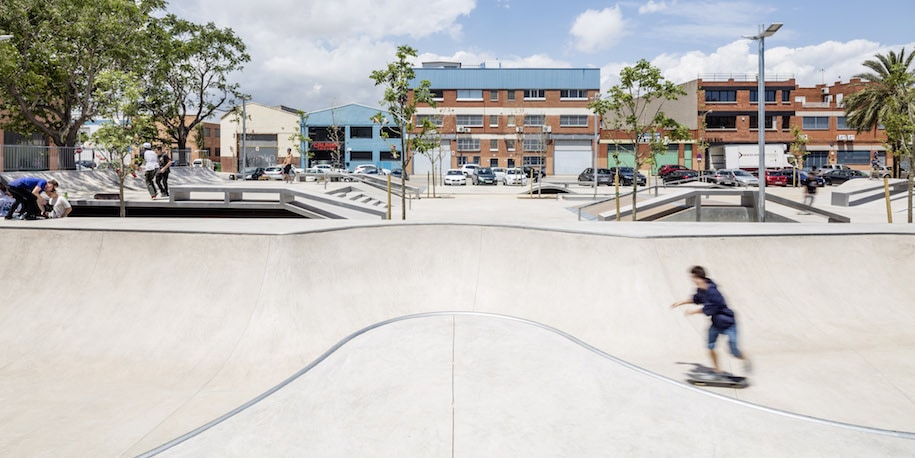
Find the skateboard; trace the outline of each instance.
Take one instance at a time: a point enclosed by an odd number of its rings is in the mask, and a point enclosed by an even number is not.
[[[745,388],[750,385],[747,377],[723,374],[688,372],[686,381],[692,385],[701,386],[736,388]]]

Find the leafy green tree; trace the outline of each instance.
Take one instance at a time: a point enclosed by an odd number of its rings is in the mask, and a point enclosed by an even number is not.
[[[419,145],[426,140],[409,135],[414,131],[416,108],[416,103],[424,103],[436,107],[430,89],[431,83],[427,80],[421,80],[416,88],[410,88],[416,75],[409,58],[415,58],[418,54],[415,49],[407,45],[400,45],[396,51],[396,62],[390,62],[385,69],[372,71],[370,78],[374,81],[376,86],[384,86],[384,95],[380,103],[385,107],[392,118],[390,122],[391,128],[401,139],[401,151],[400,155],[401,167],[404,172],[401,177],[402,220],[406,220],[406,166],[412,158],[411,153],[411,146]],[[384,124],[385,118],[382,113],[378,113],[372,118],[375,123]]]
[[[664,79],[659,68],[652,66],[646,59],[641,59],[633,66],[624,68],[620,74],[620,83],[610,88],[604,98],[597,98],[589,103],[589,107],[594,113],[598,114],[611,129],[624,134],[634,147],[634,168],[636,174],[644,164],[654,156],[643,158],[639,153],[638,145],[646,138],[681,138],[684,131],[678,123],[663,112],[663,106],[666,101],[675,100],[686,93],[681,87]],[[637,203],[638,180],[632,179],[632,219],[637,220]],[[656,147],[650,147],[653,152]]]
[[[0,121],[0,127],[25,134],[41,133],[57,146],[75,146],[82,126],[88,121],[104,114],[109,107],[104,106],[108,99],[95,99],[101,72],[113,69],[130,72],[138,66],[149,41],[145,31],[151,20],[151,14],[164,7],[164,0],[7,0],[0,8],[0,29],[14,37],[0,47],[0,112],[5,112]]]
[[[243,97],[238,88],[238,84],[229,82],[229,74],[241,70],[250,59],[244,43],[228,28],[221,29],[210,23],[199,25],[169,14],[153,23],[149,31],[151,47],[145,67],[145,104],[155,120],[163,125],[167,142],[176,144],[178,149],[186,149],[189,136],[194,127],[213,115],[225,105]]]
[[[911,67],[915,54],[906,55],[904,47],[899,53],[891,51],[886,55],[876,54],[874,60],[867,60],[862,64],[871,71],[855,75],[864,81],[861,88],[844,99],[847,124],[860,132],[866,130],[876,130],[880,126],[884,126],[888,147],[899,160],[909,162],[908,185],[908,222],[913,223],[913,168],[915,139],[912,134],[915,130],[915,73]]]
[[[119,184],[120,216],[125,218],[126,214],[124,195],[124,184],[127,176],[135,173],[138,168],[130,148],[140,144],[141,140],[154,138],[157,131],[150,118],[141,112],[139,103],[141,90],[137,78],[133,75],[115,70],[105,70],[98,74],[96,80],[97,87],[94,97],[100,101],[100,106],[107,107],[98,114],[108,119],[92,136],[92,140],[102,151],[108,165],[117,175]]]

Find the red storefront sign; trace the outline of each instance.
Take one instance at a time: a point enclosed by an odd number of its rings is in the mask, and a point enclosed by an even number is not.
[[[333,151],[338,148],[338,144],[334,142],[328,141],[315,141],[310,144],[312,150],[325,151]]]

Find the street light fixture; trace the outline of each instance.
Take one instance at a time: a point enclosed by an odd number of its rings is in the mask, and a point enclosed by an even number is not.
[[[759,45],[758,58],[759,63],[758,76],[758,91],[757,95],[758,111],[758,138],[759,152],[758,171],[759,183],[758,187],[759,191],[757,208],[758,212],[758,222],[765,222],[765,191],[766,179],[765,156],[765,121],[764,117],[765,109],[765,76],[764,61],[765,47],[764,43],[766,38],[772,36],[782,27],[783,23],[773,23],[764,30],[762,25],[760,25],[760,32],[753,36],[743,37],[745,38],[758,41]]]

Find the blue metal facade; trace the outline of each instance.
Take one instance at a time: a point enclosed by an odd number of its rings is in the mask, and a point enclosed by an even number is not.
[[[431,82],[431,89],[541,89],[547,90],[578,89],[600,89],[600,68],[573,68],[563,69],[549,68],[545,69],[527,68],[500,68],[496,69],[484,68],[414,68],[416,78],[411,83],[411,87],[415,87],[418,81],[427,80]]]
[[[308,113],[303,127],[305,135],[311,137],[315,128],[325,128],[335,125],[344,129],[342,151],[345,166],[349,171],[362,164],[374,164],[387,169],[400,169],[400,160],[392,158],[390,153],[392,144],[400,155],[401,143],[399,138],[384,139],[381,134],[382,126],[373,123],[372,118],[380,111],[384,117],[388,112],[379,108],[375,108],[359,104],[349,104]],[[371,138],[359,137],[353,138],[354,128],[371,128]],[[320,156],[320,152],[316,152],[310,144],[305,146]],[[310,163],[303,166],[311,166]]]

